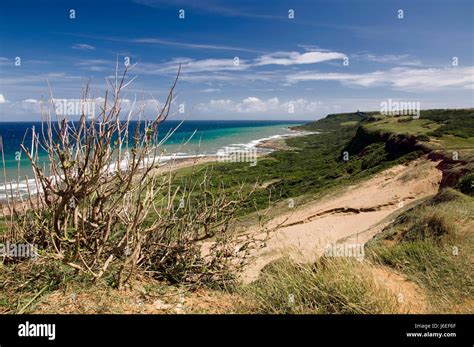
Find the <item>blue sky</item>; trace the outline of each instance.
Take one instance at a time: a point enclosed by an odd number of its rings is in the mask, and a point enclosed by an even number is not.
[[[83,80],[91,77],[94,97],[101,97],[106,86],[106,76],[113,75],[117,56],[121,66],[126,56],[136,63],[129,76],[138,76],[124,94],[124,108],[136,97],[145,100],[147,113],[157,106],[151,99],[162,101],[181,61],[182,69],[175,106],[184,105],[185,112],[174,117],[192,119],[316,119],[330,113],[360,110],[377,110],[386,99],[420,102],[422,109],[441,108],[474,107],[474,2],[470,0],[449,0],[366,1],[362,0],[256,1],[121,0],[117,1],[17,1],[7,0],[0,7],[0,121],[40,119],[38,100],[49,97],[48,81],[56,98],[80,98]],[[69,17],[71,8],[75,11],[75,20]],[[179,19],[180,8],[184,10],[185,18]],[[15,66],[16,57],[21,58],[21,65]],[[289,18],[289,10],[294,10],[294,18]],[[399,10],[403,10],[403,19],[398,18]],[[454,56],[459,64],[452,65]]]

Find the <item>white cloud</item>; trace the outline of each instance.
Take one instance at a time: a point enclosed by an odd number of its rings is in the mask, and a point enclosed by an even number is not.
[[[215,50],[236,51],[240,51],[256,53],[261,53],[261,51],[251,49],[247,49],[242,47],[231,46],[219,45],[203,44],[182,42],[165,40],[158,38],[148,37],[143,38],[138,38],[124,41],[136,43],[150,44],[165,45],[177,46],[181,47],[208,50]],[[124,42],[123,38],[104,38],[112,41],[117,41]]]
[[[3,94],[0,94],[0,104],[2,104],[6,103],[6,100]]]
[[[0,76],[0,84],[6,88],[13,86],[22,86],[23,88],[26,86],[30,86],[34,84],[39,84],[47,86],[47,82],[69,82],[80,81],[84,78],[80,76],[74,76],[63,73],[52,73],[40,74],[24,74],[19,76],[15,75],[4,76]]]
[[[278,52],[262,55],[252,60],[243,59],[238,57],[234,57],[225,59],[194,59],[183,57],[173,59],[163,63],[139,62],[133,71],[143,74],[175,74],[180,64],[182,75],[189,80],[196,79],[200,81],[207,78],[221,80],[230,80],[234,77],[224,76],[221,75],[216,78],[214,78],[217,73],[242,71],[261,66],[270,65],[279,65],[284,66],[310,64],[345,58],[346,54],[321,50],[303,53],[295,52]],[[87,60],[80,63],[81,66],[102,66],[104,61],[98,60]],[[253,71],[255,77],[259,72]],[[205,73],[205,75],[199,75],[199,73]]]
[[[239,101],[235,101],[228,99],[210,100],[209,102],[199,104],[196,109],[201,112],[218,113],[250,114],[254,115],[267,114],[278,115],[295,113],[299,115],[304,114],[311,114],[322,110],[323,103],[320,101],[315,101],[307,100],[302,98],[283,102],[276,97],[265,100],[252,96],[250,96]]]
[[[91,45],[87,44],[79,43],[81,44],[74,44],[71,48],[73,49],[87,51],[91,50],[95,50],[95,47]]]
[[[341,59],[345,58],[347,56],[345,54],[337,52],[321,51],[313,51],[304,53],[294,52],[277,52],[260,56],[260,57],[255,60],[255,65],[259,66],[266,65],[282,65],[286,66],[291,65],[308,64],[312,64],[327,61]]]
[[[112,71],[114,70],[116,65],[116,61],[112,60],[98,59],[81,59],[75,64],[81,68],[86,69],[92,71],[100,72],[107,71]]]
[[[216,13],[221,16],[238,17],[244,17],[276,20],[274,19],[286,20],[289,18],[282,14],[276,15],[269,13],[259,13],[258,9],[254,8],[249,8],[243,9],[244,6],[237,6],[231,2],[228,3],[224,2],[209,1],[199,2],[187,0],[132,0],[135,2],[143,5],[161,9],[164,4],[168,6],[171,2],[184,8],[192,8],[195,10],[212,13]]]
[[[40,102],[39,100],[33,99],[29,98],[31,99],[27,99],[23,100],[23,103],[30,104],[36,104]]]
[[[249,97],[236,104],[236,111],[240,113],[262,113],[270,111],[277,110],[280,105],[280,103],[277,97],[272,98],[264,101],[256,97]]]
[[[163,64],[147,63],[146,62],[137,64],[135,71],[151,74],[176,73],[180,64],[181,64],[181,70],[183,74],[190,73],[225,71],[239,71],[247,69],[249,66],[245,60],[241,59],[236,60],[232,59],[205,59],[199,60],[187,58],[175,58]]]
[[[229,71],[220,71],[222,72],[210,73],[203,73],[187,74],[183,73],[179,79],[183,81],[196,82],[196,83],[205,82],[207,83],[212,81],[222,83],[233,83],[242,86],[243,81],[247,82],[245,83],[259,81],[275,83],[283,78],[272,71],[249,71],[246,73],[243,72],[236,74]]]
[[[210,100],[208,104],[204,104],[204,103],[201,104],[196,107],[200,110],[204,110],[204,111],[212,109],[217,110],[231,110],[235,109],[235,103],[229,99],[225,100],[221,99],[222,100]]]
[[[309,113],[320,112],[324,104],[322,101],[312,101],[301,98],[299,99],[293,100],[288,102],[284,105],[287,110],[292,104],[296,112],[297,111],[304,113]]]
[[[147,99],[143,100],[138,98],[134,105],[133,99],[123,98],[120,101],[120,108],[122,113],[121,117],[126,117],[131,109],[132,111],[132,117],[136,117],[140,110],[144,111],[146,116],[154,114],[163,107],[163,103],[155,99]],[[40,118],[41,114],[41,104],[43,107],[43,112],[47,113],[49,111],[53,112],[52,104],[50,99],[40,100],[32,98],[28,98],[18,102],[10,102],[10,106],[19,111],[23,111],[29,113],[32,117]],[[94,105],[97,116],[104,107],[105,98],[101,97],[97,97],[92,99],[87,99]],[[54,97],[54,104],[60,103],[64,102],[68,104],[76,103],[79,104],[82,99],[74,98],[66,98]],[[107,106],[107,110],[111,107],[113,103],[112,99],[108,99]],[[0,94],[0,104],[2,104],[1,99],[4,95]]]
[[[393,54],[379,55],[369,54],[361,55],[355,54],[350,57],[359,60],[364,60],[372,62],[387,64],[401,65],[406,66],[421,66],[422,62],[419,60],[408,54],[403,54],[399,55]]]
[[[404,68],[399,67],[384,71],[378,71],[366,73],[326,73],[300,72],[287,76],[287,83],[294,83],[304,81],[338,81],[344,84],[358,86],[366,87],[387,86],[393,89],[411,91],[431,91],[446,88],[458,88],[469,89],[473,87],[474,81],[474,67],[439,68],[420,69]]]
[[[221,89],[217,88],[208,88],[201,90],[201,92],[206,93],[217,93],[221,91]]]

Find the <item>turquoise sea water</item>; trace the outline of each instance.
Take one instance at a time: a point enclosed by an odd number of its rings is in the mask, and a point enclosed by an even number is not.
[[[296,121],[186,121],[181,124],[177,121],[167,121],[160,126],[160,138],[164,137],[170,130],[177,128],[173,135],[166,142],[162,147],[166,151],[163,158],[184,158],[196,155],[214,155],[221,149],[227,146],[246,148],[253,147],[261,141],[268,138],[295,135],[288,127],[304,123]],[[25,180],[32,177],[32,172],[28,160],[20,148],[22,142],[28,147],[31,142],[31,128],[35,127],[37,133],[41,131],[41,123],[6,122],[0,124],[0,131],[5,159],[5,169],[7,182],[15,181],[17,186],[26,188]],[[3,168],[2,168],[0,188],[0,200],[5,196]],[[20,168],[20,182],[18,182],[18,168]],[[45,153],[40,153],[40,157],[46,158]],[[130,131],[137,126],[132,123]]]

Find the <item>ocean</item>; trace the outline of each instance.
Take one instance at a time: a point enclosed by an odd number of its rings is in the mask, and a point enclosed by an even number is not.
[[[290,131],[289,127],[305,123],[301,121],[220,121],[184,121],[162,147],[166,152],[162,158],[185,158],[197,155],[213,156],[221,149],[227,146],[242,148],[254,147],[260,142],[266,139],[275,138],[294,135],[294,131]],[[31,144],[31,129],[33,125],[38,133],[41,128],[41,122],[0,122],[0,135],[2,139],[5,163],[6,182],[15,182],[14,186],[26,191],[26,177],[31,179],[32,175],[31,167],[27,158],[20,148],[21,143]],[[164,137],[170,130],[177,127],[181,122],[173,120],[168,120],[160,125],[160,138]],[[0,190],[0,200],[5,200],[4,176],[2,167]],[[20,180],[17,184],[18,168],[20,168]],[[38,155],[46,161],[45,152]],[[136,127],[136,123],[131,123],[130,130]]]

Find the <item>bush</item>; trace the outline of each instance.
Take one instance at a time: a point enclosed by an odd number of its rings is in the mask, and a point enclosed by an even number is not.
[[[402,234],[402,241],[409,242],[417,240],[429,240],[440,241],[442,237],[453,233],[453,226],[446,218],[446,217],[434,211],[419,215],[413,214],[412,223],[408,225],[408,229]]]
[[[375,143],[366,147],[362,153],[361,152],[362,158],[361,170],[366,170],[375,167],[380,164],[387,160],[387,154],[384,145],[381,143]]]
[[[458,200],[462,200],[464,196],[457,191],[451,188],[445,188],[439,192],[425,203],[428,206],[434,206],[445,203]]]
[[[30,162],[40,194],[28,194],[28,205],[8,204],[12,217],[8,232],[2,238],[14,241],[36,244],[44,257],[60,259],[71,267],[97,280],[107,276],[113,284],[120,288],[139,270],[146,270],[158,277],[172,282],[196,285],[209,284],[224,284],[231,280],[231,268],[242,265],[253,240],[239,241],[227,232],[236,212],[253,190],[236,189],[231,199],[227,196],[222,185],[210,192],[208,174],[196,180],[176,184],[171,173],[162,174],[155,171],[160,163],[162,139],[157,138],[159,126],[169,115],[176,79],[168,94],[166,101],[153,120],[145,122],[138,120],[135,130],[129,126],[133,115],[143,120],[144,104],[130,111],[125,121],[121,121],[121,95],[126,85],[126,68],[121,79],[117,79],[104,99],[104,104],[97,118],[89,119],[83,114],[78,122],[70,122],[65,115],[52,115],[50,107],[43,115],[42,134],[33,134],[32,148],[44,148],[48,156],[49,171],[45,172],[38,156],[30,153],[29,146],[21,146]],[[214,242],[206,254],[202,254],[199,242],[213,238]],[[84,100],[91,98],[86,87]]]
[[[422,135],[417,135],[416,138],[417,141],[428,142],[430,141],[430,137],[429,136],[425,134],[420,134]]]
[[[457,186],[459,190],[463,193],[467,195],[474,196],[474,173],[473,173],[465,175],[461,178]]]

